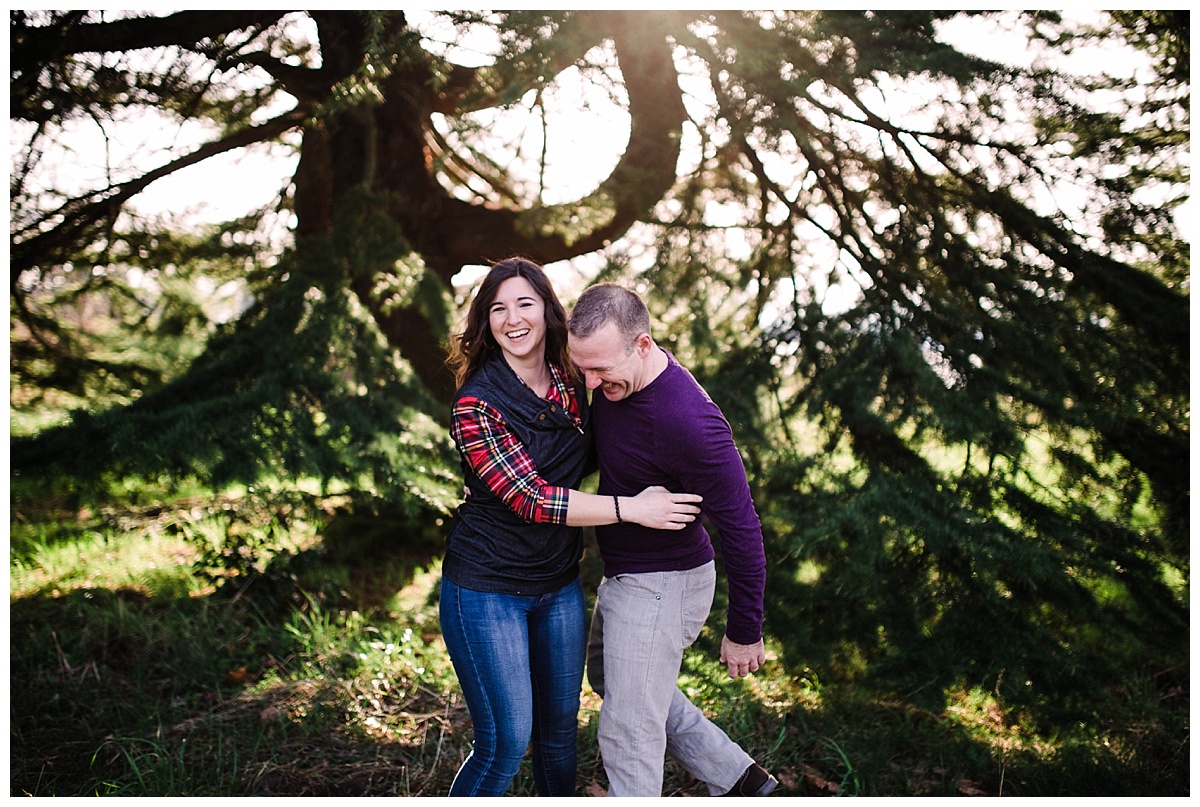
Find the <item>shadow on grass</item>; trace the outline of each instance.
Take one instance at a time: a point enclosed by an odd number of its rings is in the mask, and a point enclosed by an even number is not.
[[[415,537],[403,524],[349,519],[327,532],[320,546],[296,554],[268,574],[236,580],[216,591],[189,585],[186,564],[139,586],[84,584],[64,588],[48,585],[10,601],[11,648],[10,795],[48,796],[121,795],[444,796],[471,743],[470,723],[438,633],[436,606],[441,544],[432,528]],[[781,781],[780,796],[1188,795],[1186,702],[1174,722],[1117,727],[1110,733],[1051,741],[1023,733],[998,715],[935,714],[847,689],[819,687],[774,662],[753,679],[730,682],[716,661],[723,615],[715,609],[705,633],[686,658],[681,684],[696,703]],[[600,795],[606,784],[595,741],[598,700],[586,689],[580,719],[579,795]],[[665,795],[705,796],[707,788],[669,760],[664,783]],[[601,572],[590,535],[583,566],[587,590],[593,593]],[[527,764],[509,792],[534,795]]]
[[[409,795],[427,787],[442,788],[440,754],[452,751],[446,735],[461,733],[466,714],[439,681],[362,679],[365,662],[355,648],[402,625],[418,624],[415,615],[387,610],[405,606],[428,612],[433,591],[398,604],[393,600],[436,562],[435,547],[377,520],[375,535],[355,528],[357,548],[334,532],[333,540],[287,557],[260,575],[242,575],[219,587],[198,585],[189,564],[147,575],[135,585],[104,586],[102,580],[47,581],[10,601],[10,795]],[[305,631],[320,622],[332,641],[319,648]],[[52,543],[60,546],[73,538],[71,527],[53,532]],[[432,624],[426,619],[425,640],[437,636],[436,607]],[[366,614],[351,626],[346,614]],[[390,691],[365,692],[385,683]]]

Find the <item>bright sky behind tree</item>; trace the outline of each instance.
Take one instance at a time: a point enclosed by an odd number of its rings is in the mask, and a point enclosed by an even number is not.
[[[182,215],[197,223],[226,220],[267,204],[293,175],[296,156],[280,146],[258,146],[214,157],[155,182],[131,203],[141,213]],[[547,103],[566,119],[556,122],[555,134],[546,145],[549,166],[545,178],[547,203],[562,203],[587,192],[606,176],[620,154],[628,137],[628,116],[571,69],[562,76]],[[208,134],[195,123],[182,127],[169,120],[150,120],[142,116],[101,131],[93,122],[79,121],[67,139],[70,151],[62,155],[58,170],[80,178],[80,188],[138,158],[144,171],[147,154],[181,149],[190,141],[198,143]],[[1043,57],[1030,48],[1019,27],[1001,20],[956,19],[942,25],[942,35],[962,50],[1007,63],[1027,64]],[[1080,73],[1101,72],[1126,76],[1145,63],[1139,55],[1115,50],[1084,49],[1060,62],[1060,68]],[[475,45],[461,42],[446,45],[447,56],[470,66],[486,62],[488,43],[482,41]],[[435,39],[452,40],[453,32],[428,27],[433,17],[428,12],[414,11],[409,13],[414,25],[421,26]],[[13,150],[21,144],[21,138],[10,137]],[[1081,16],[1094,17],[1096,12],[1074,12]],[[540,151],[541,142],[524,146]],[[1182,217],[1190,207],[1190,203],[1179,210]]]

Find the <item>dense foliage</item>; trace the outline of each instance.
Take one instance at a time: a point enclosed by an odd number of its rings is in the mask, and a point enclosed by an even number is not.
[[[547,264],[572,259],[639,287],[651,302],[663,342],[693,367],[735,424],[766,529],[771,572],[767,627],[789,666],[866,684],[934,708],[956,687],[978,687],[1046,719],[1084,716],[1135,674],[1186,669],[1189,577],[1189,248],[1173,216],[1189,194],[1189,13],[1100,14],[1095,29],[1048,14],[974,15],[955,12],[439,12],[415,22],[400,12],[182,12],[166,16],[14,11],[10,20],[12,120],[27,146],[13,154],[11,273],[14,404],[81,403],[71,420],[12,441],[14,474],[197,476],[215,485],[299,474],[355,490],[362,508],[444,512],[453,498],[453,468],[440,427],[450,380],[442,362],[459,270],[519,251]],[[133,214],[128,204],[155,179],[227,150],[277,143],[298,151],[295,176],[274,206],[199,233]],[[106,128],[146,107],[212,134],[193,150],[114,167],[84,191],[54,184],[44,164],[82,119]],[[628,141],[606,176],[568,202],[546,181],[561,106],[587,102],[629,121]],[[1040,57],[1023,66],[984,58],[950,43],[953,24],[991,32],[1008,23]],[[1119,53],[1111,76],[1075,75],[1062,59],[1091,52]],[[466,66],[455,43],[480,42],[483,65]],[[277,248],[267,225],[283,221],[291,239]]]

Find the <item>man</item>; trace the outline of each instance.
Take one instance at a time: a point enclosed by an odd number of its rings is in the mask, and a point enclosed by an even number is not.
[[[569,350],[593,395],[593,418],[600,475],[599,493],[613,496],[619,523],[595,529],[604,567],[592,624],[587,664],[589,682],[602,699],[598,737],[612,796],[661,796],[665,753],[670,753],[714,795],[767,795],[778,783],[690,701],[676,686],[685,648],[694,642],[708,617],[715,590],[715,549],[699,518],[679,532],[665,532],[621,521],[615,497],[631,495],[652,484],[703,496],[703,513],[719,529],[730,599],[720,658],[734,678],[754,673],[765,661],[762,626],[765,562],[760,523],[751,498],[745,471],[726,418],[690,373],[652,340],[647,307],[634,292],[606,282],[586,289],[575,305],[569,321]]]

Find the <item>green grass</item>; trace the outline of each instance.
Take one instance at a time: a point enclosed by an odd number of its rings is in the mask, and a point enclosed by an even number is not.
[[[248,796],[443,796],[470,747],[470,722],[439,632],[436,607],[440,551],[439,532],[398,522],[373,531],[352,520],[326,530],[337,504],[312,496],[279,509],[243,496],[191,495],[172,500],[164,490],[120,490],[103,508],[82,508],[68,497],[19,490],[13,494],[10,553],[11,795]],[[1040,729],[1027,717],[1006,712],[989,693],[963,692],[940,714],[877,698],[774,660],[756,677],[731,682],[715,659],[720,619],[716,617],[686,659],[681,684],[692,699],[781,780],[780,796],[1188,795],[1189,790],[1187,680],[1182,672],[1174,689],[1150,677],[1130,681],[1118,700],[1126,709],[1065,731]],[[580,718],[579,795],[601,795],[606,784],[595,741],[599,700],[585,687]],[[664,794],[703,796],[707,788],[668,760]],[[510,792],[533,795],[532,778],[525,769]],[[590,552],[584,575],[592,592],[599,572]]]

